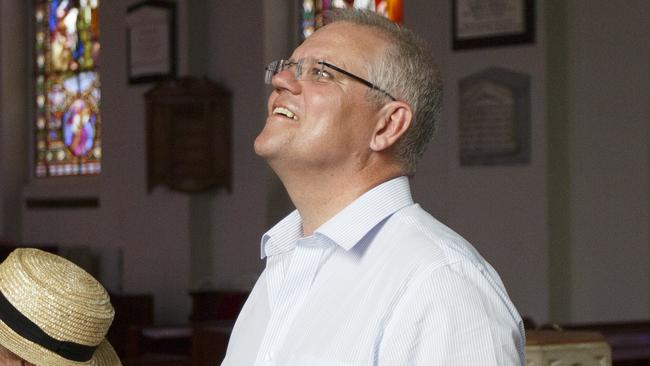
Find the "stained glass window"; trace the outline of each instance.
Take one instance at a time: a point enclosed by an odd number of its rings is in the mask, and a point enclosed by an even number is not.
[[[101,170],[101,128],[100,105],[99,53],[100,47],[98,18],[99,0],[34,0],[35,20],[35,94],[36,98],[35,129],[35,173],[37,177],[54,176],[88,175],[99,174]]]
[[[302,5],[301,32],[303,39],[312,34],[315,30],[324,25],[323,12],[330,9],[339,8],[355,8],[371,10],[383,15],[393,21],[398,23],[402,23],[403,11],[402,0],[302,0]]]

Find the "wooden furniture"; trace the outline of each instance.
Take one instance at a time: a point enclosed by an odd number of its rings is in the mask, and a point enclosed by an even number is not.
[[[115,310],[115,318],[107,334],[107,338],[116,351],[118,355],[122,358],[126,356],[129,345],[129,332],[131,328],[139,328],[153,325],[153,311],[154,303],[153,296],[148,294],[110,294],[111,302]]]
[[[231,332],[232,332],[232,325],[228,324],[212,324],[214,325],[198,326],[195,327],[192,339],[192,366],[209,366],[220,365],[225,356]]]
[[[126,357],[123,358],[125,365],[138,366],[174,366],[178,365],[197,366],[210,366],[219,365],[225,356],[228,343],[233,326],[231,321],[217,322],[209,324],[202,324],[171,326],[158,326],[139,328],[131,328],[129,334],[129,345]]]
[[[191,360],[187,357],[170,355],[149,354],[136,358],[131,358],[121,359],[123,366],[192,366]]]
[[[192,299],[192,312],[190,316],[190,321],[194,323],[199,322],[224,321],[235,321],[248,296],[249,292],[230,290],[212,290],[208,291],[196,291],[190,292]]]
[[[643,320],[645,321],[596,323],[563,325],[562,328],[566,330],[595,331],[601,333],[612,349],[612,358],[614,366],[646,366],[650,365],[650,320]]]
[[[612,365],[610,348],[601,334],[596,332],[561,331],[549,330],[532,330],[526,332],[526,345],[525,349],[527,366],[610,366]]]
[[[189,324],[170,326],[133,326],[128,329],[127,344],[126,351],[123,357],[128,361],[125,365],[149,366],[149,364],[139,362],[175,362],[180,357],[191,361],[191,366],[211,366],[218,365],[223,360],[234,323],[248,295],[246,291],[218,290],[212,291],[196,291],[191,293],[193,305]],[[167,366],[162,363],[159,366]]]
[[[145,355],[170,355],[185,356],[189,357],[191,353],[191,342],[193,331],[192,326],[188,325],[170,326],[147,326],[141,327],[133,326],[129,328],[127,338],[128,342],[126,352],[126,358],[136,358]]]

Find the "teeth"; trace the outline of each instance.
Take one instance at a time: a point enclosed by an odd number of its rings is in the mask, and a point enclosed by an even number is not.
[[[297,121],[298,119],[298,117],[291,111],[283,107],[276,107],[273,111],[274,114],[280,114]]]

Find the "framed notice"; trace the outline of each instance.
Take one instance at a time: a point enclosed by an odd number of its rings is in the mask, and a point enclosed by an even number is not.
[[[528,43],[533,43],[535,39],[535,7],[534,0],[452,0],[452,26],[453,48],[455,50],[497,46]]]
[[[500,68],[491,68],[459,80],[459,149],[460,165],[503,165],[526,164],[530,161],[530,75],[523,74]]]
[[[176,74],[176,30],[175,17],[176,9],[174,3],[156,0],[147,0],[131,6],[127,9],[127,29],[128,79],[130,84],[157,81],[174,78]]]

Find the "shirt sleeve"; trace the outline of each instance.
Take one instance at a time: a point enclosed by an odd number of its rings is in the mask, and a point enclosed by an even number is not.
[[[504,289],[494,289],[494,282],[487,279],[485,274],[471,263],[457,263],[429,270],[422,276],[414,280],[411,286],[404,293],[387,324],[384,335],[378,348],[378,366],[401,365],[472,365],[499,366],[524,365],[525,359],[523,352],[524,335],[519,314],[513,314],[500,295]]]

